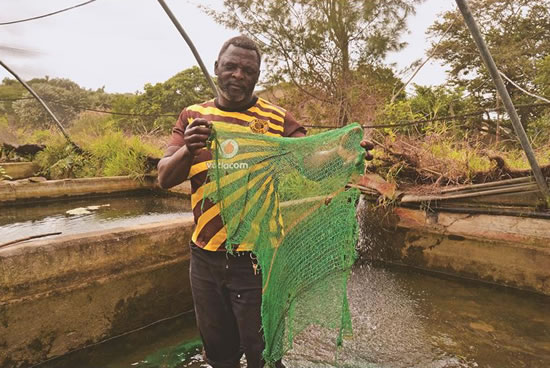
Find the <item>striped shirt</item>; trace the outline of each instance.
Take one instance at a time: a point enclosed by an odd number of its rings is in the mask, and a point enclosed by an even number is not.
[[[255,121],[260,120],[267,123],[266,135],[287,137],[305,135],[306,130],[285,110],[261,98],[254,97],[248,107],[235,112],[221,107],[213,100],[190,106],[182,111],[173,130],[169,146],[184,146],[184,132],[187,126],[196,118],[200,118],[213,122],[223,122],[247,126]],[[225,251],[226,230],[221,219],[219,206],[206,199],[203,204],[203,194],[204,186],[207,181],[207,166],[212,160],[211,152],[207,150],[202,150],[194,158],[188,177],[191,182],[192,191],[191,198],[192,209],[196,226],[191,239],[197,246],[209,251]],[[251,250],[242,244],[237,251]]]

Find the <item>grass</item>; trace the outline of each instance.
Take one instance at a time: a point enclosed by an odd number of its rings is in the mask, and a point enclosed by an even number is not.
[[[488,171],[492,166],[491,159],[478,148],[462,143],[458,143],[441,139],[436,142],[425,144],[421,147],[432,156],[428,159],[433,162],[439,161],[438,169],[444,172],[453,173],[450,175],[458,176],[462,175],[470,179],[476,172]]]
[[[53,179],[90,177],[97,176],[116,176],[127,175],[138,178],[143,176],[147,172],[146,157],[160,157],[163,153],[158,147],[144,142],[137,136],[128,136],[115,128],[112,119],[97,115],[85,115],[76,121],[69,130],[69,134],[72,138],[86,153],[80,155],[57,132],[47,131],[34,131],[34,138],[46,143],[46,149],[35,156],[35,162],[41,167],[41,174]]]
[[[56,129],[46,130],[28,130],[10,128],[6,119],[0,119],[0,129],[16,136],[19,143],[39,143],[44,144],[48,147],[34,159],[42,169],[42,174],[50,178],[130,175],[138,178],[146,173],[145,157],[162,157],[162,146],[169,138],[154,135],[140,136],[127,135],[117,127],[116,121],[104,114],[88,112],[82,114],[68,126],[69,136],[86,151],[86,155],[79,155],[70,147]],[[429,175],[431,171],[437,180],[437,172],[454,181],[467,183],[478,173],[490,171],[495,165],[490,156],[501,156],[511,170],[528,170],[530,166],[522,149],[515,142],[497,145],[457,135],[450,129],[436,125],[420,134],[406,134],[398,133],[392,129],[378,130],[378,139],[395,152],[402,152],[417,159],[419,168],[427,169],[418,171],[422,175]],[[405,162],[389,155],[382,149],[377,147],[373,164],[378,167],[377,172],[389,181],[398,183],[411,181],[411,171]],[[297,190],[305,184],[298,182],[296,178],[289,176],[280,186],[284,197],[290,199],[298,195]],[[535,152],[540,166],[550,165],[550,145],[541,143],[541,138]],[[308,128],[308,136],[326,131],[325,129]],[[322,188],[314,188],[321,193]],[[306,183],[313,186],[319,183]],[[1,172],[0,177],[7,178]]]
[[[435,132],[429,134],[413,136],[379,134],[377,138],[385,148],[374,151],[375,159],[370,165],[373,170],[390,182],[402,184],[406,186],[424,184],[448,185],[453,184],[466,184],[491,180],[503,175],[501,170],[497,168],[497,163],[491,157],[500,157],[505,163],[505,168],[511,171],[530,170],[530,165],[525,154],[517,142],[507,142],[498,144],[477,139],[459,139],[450,132],[445,133]],[[541,145],[535,148],[535,154],[540,167],[550,166],[550,145]]]

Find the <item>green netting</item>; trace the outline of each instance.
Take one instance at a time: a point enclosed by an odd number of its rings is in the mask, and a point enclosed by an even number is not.
[[[292,339],[307,327],[313,325],[338,329],[338,345],[345,334],[351,333],[351,323],[347,300],[346,287],[350,269],[356,257],[355,250],[357,231],[355,207],[359,194],[358,190],[344,188],[353,175],[362,173],[364,151],[360,146],[363,132],[357,123],[340,129],[304,138],[283,138],[254,133],[254,131],[266,132],[266,125],[246,127],[223,123],[214,123],[211,144],[214,159],[207,172],[211,182],[205,186],[204,195],[219,205],[221,215],[227,230],[227,250],[252,250],[257,257],[263,276],[262,321],[266,345],[263,355],[268,365],[281,358],[292,346]]]
[[[199,338],[184,342],[176,346],[172,346],[159,350],[154,353],[149,355],[143,360],[141,362],[132,364],[140,368],[172,368],[181,367],[184,363],[189,361],[195,354],[200,356],[202,348],[202,342]]]

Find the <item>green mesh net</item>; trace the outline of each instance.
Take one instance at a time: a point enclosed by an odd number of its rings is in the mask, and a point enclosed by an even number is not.
[[[351,334],[351,324],[346,289],[350,269],[356,258],[355,249],[357,234],[355,206],[359,196],[359,190],[344,188],[354,175],[362,173],[364,150],[360,147],[363,131],[357,123],[337,130],[302,138],[284,138],[255,133],[253,128],[223,123],[215,123],[210,143],[214,158],[208,172],[211,182],[206,185],[204,195],[219,205],[221,215],[227,231],[227,251],[252,250],[261,266],[263,282],[262,311],[262,323],[265,341],[264,359],[268,365],[281,358],[292,346],[293,338],[307,327],[314,325],[338,330],[337,344],[341,343],[344,335]]]

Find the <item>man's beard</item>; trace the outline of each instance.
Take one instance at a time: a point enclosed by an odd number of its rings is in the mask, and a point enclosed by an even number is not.
[[[230,83],[228,82],[226,83],[220,83],[219,86],[219,91],[220,93],[226,100],[234,102],[241,102],[245,100],[251,96],[253,91],[253,87],[251,88],[247,88],[241,89],[240,93],[236,94],[233,94],[230,90]]]

